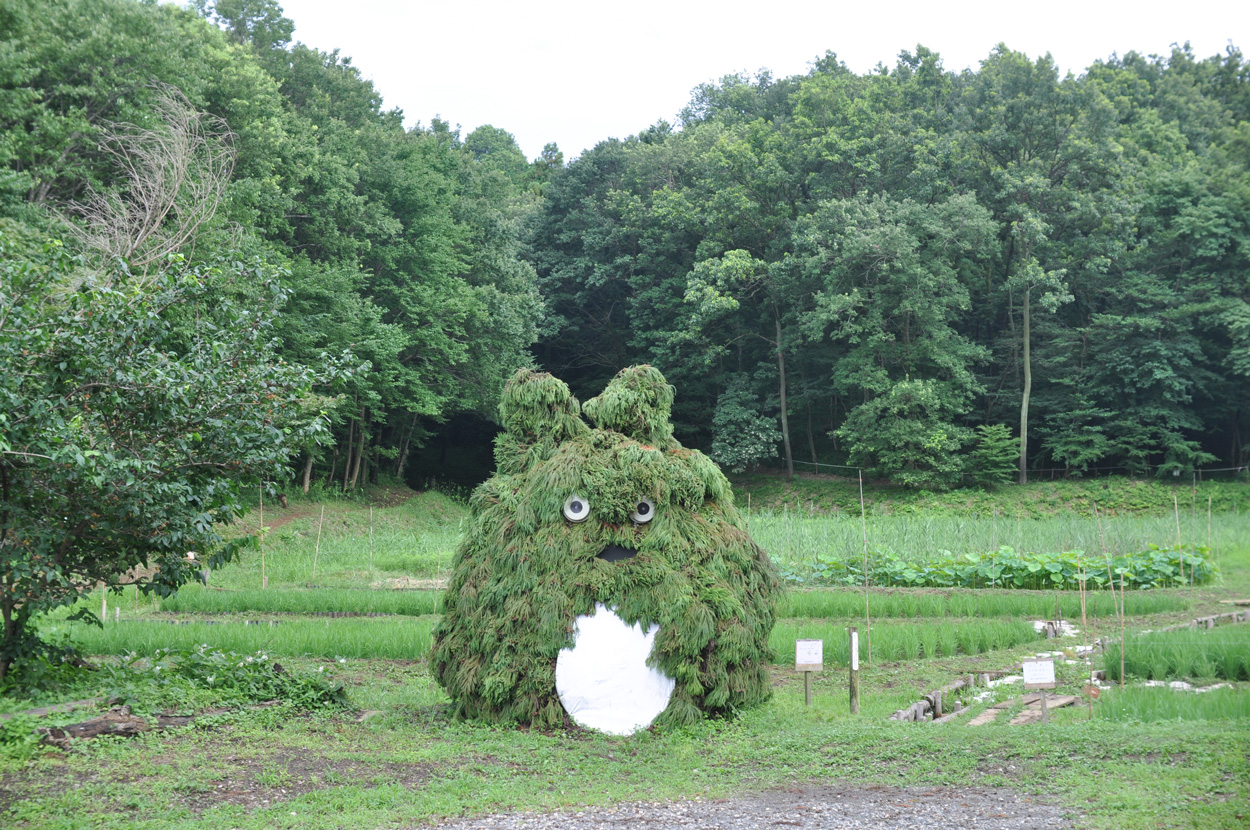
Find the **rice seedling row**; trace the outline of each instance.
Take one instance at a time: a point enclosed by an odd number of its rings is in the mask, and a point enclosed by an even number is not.
[[[871,651],[873,661],[893,661],[978,654],[1009,648],[1038,640],[1039,635],[1029,622],[1001,620],[965,620],[921,625],[910,623],[874,623],[871,628]],[[782,620],[775,625],[769,642],[781,664],[793,663],[796,639],[821,639],[824,643],[825,664],[849,665],[849,630],[846,624],[812,620]],[[861,659],[868,657],[864,627],[860,625]]]
[[[1250,626],[1230,625],[1210,630],[1196,629],[1180,629],[1137,635],[1126,641],[1124,649],[1124,672],[1126,676],[1157,680],[1173,678],[1215,678],[1235,681],[1250,680]],[[1108,679],[1120,680],[1120,643],[1108,643],[1106,654]]]
[[[1152,722],[1250,719],[1250,694],[1246,689],[1224,688],[1198,693],[1161,687],[1130,687],[1123,689],[1111,689],[1103,693],[1094,709],[1095,716],[1103,720],[1121,723],[1147,723]]]
[[[421,659],[428,653],[434,622],[433,618],[392,619],[348,618],[329,620],[284,620],[272,625],[245,625],[238,622],[217,624],[205,620],[173,625],[166,621],[133,621],[107,625],[102,628],[76,625],[70,628],[72,638],[82,652],[89,654],[152,654],[158,649],[179,651],[205,644],[226,651],[245,653],[264,652],[272,655],[347,658]]]
[[[373,590],[365,588],[267,589],[212,590],[196,586],[188,586],[179,591],[178,595],[161,600],[161,611],[214,614],[251,612],[266,613],[314,614],[326,613],[391,614],[415,616],[438,613],[440,592],[433,590]]]
[[[160,600],[160,611],[211,614],[241,613],[336,614],[390,614],[416,616],[439,613],[439,590],[373,590],[361,588],[288,588],[221,590],[186,585],[176,596]],[[981,589],[952,589],[939,591],[871,591],[869,598],[872,616],[888,618],[1007,617],[1058,618],[1080,618],[1080,595],[1065,591],[1012,591]],[[864,613],[864,593],[851,588],[789,590],[777,608],[777,617],[830,618],[854,618]],[[1126,613],[1135,616],[1187,610],[1191,600],[1181,595],[1153,592],[1135,592],[1125,596]],[[1093,617],[1114,617],[1116,600],[1109,591],[1087,593],[1086,615]]]
[[[1044,591],[1008,591],[984,589],[955,589],[940,591],[916,591],[903,589],[895,591],[874,590],[869,593],[868,602],[873,618],[1024,617],[1043,619],[1080,619],[1080,596],[1074,592]],[[837,618],[853,618],[864,615],[865,597],[863,591],[849,588],[794,590],[787,593],[778,607],[778,617]],[[1165,613],[1186,610],[1191,600],[1182,596],[1152,592],[1135,592],[1124,597],[1126,613],[1131,616]],[[1106,592],[1089,592],[1086,596],[1086,614],[1091,617],[1113,617],[1118,599]]]
[[[185,650],[206,644],[220,649],[248,653],[260,651],[276,655],[357,658],[422,659],[428,652],[434,619],[385,619],[285,620],[271,625],[200,621],[172,624],[167,621],[134,621],[107,625],[103,628],[75,625],[70,628],[75,643],[85,654],[151,654],[157,649]],[[875,661],[914,659],[980,653],[1013,647],[1039,638],[1030,623],[1019,621],[968,620],[920,626],[909,623],[875,623],[872,628],[872,654]],[[845,664],[849,662],[847,626],[819,620],[786,620],[776,624],[769,642],[781,665],[792,660],[795,639],[824,639],[826,662]]]

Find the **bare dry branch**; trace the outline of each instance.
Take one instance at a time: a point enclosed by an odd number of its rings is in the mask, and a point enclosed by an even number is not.
[[[221,202],[232,174],[235,154],[232,134],[222,120],[197,111],[177,88],[161,85],[155,107],[161,123],[153,128],[142,128],[132,124],[112,124],[106,131],[100,147],[112,157],[126,184],[121,190],[91,191],[85,200],[69,204],[66,210],[80,221],[67,221],[71,234],[87,249],[107,260],[124,259],[133,272],[140,273],[191,243],[199,229],[213,218]]]

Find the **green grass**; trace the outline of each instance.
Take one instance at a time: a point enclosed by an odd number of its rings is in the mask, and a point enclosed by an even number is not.
[[[1094,708],[1095,716],[1102,720],[1119,723],[1150,723],[1164,721],[1180,721],[1184,722],[1226,720],[1250,721],[1250,688],[1224,688],[1198,693],[1161,687],[1128,687],[1123,690],[1113,689],[1104,693]],[[1236,727],[1242,730],[1250,730],[1250,722]]]
[[[889,552],[901,558],[921,561],[941,551],[985,555],[1005,546],[1021,553],[1056,552],[1080,550],[1099,557],[1105,552],[1113,556],[1142,551],[1152,544],[1167,548],[1178,541],[1174,517],[1106,519],[1102,521],[1073,515],[1018,520],[1014,517],[932,516],[903,515],[872,516],[866,522],[870,561],[873,551]],[[864,534],[860,516],[809,514],[805,512],[771,512],[753,512],[748,520],[751,534],[779,565],[797,567],[826,559],[859,561],[863,558]],[[1244,538],[1250,525],[1250,514],[1213,516],[1210,538],[1214,558],[1235,539]],[[1207,547],[1206,517],[1196,526],[1182,518],[1181,542]]]
[[[870,613],[875,618],[1024,617],[1035,619],[1081,619],[1080,596],[1073,592],[972,589],[954,589],[937,591],[873,589],[869,593]],[[778,608],[778,617],[852,618],[864,616],[865,598],[861,589],[797,589],[787,593]],[[1187,610],[1193,603],[1180,591],[1166,593],[1148,592],[1125,593],[1126,613],[1131,616],[1166,613]],[[1110,592],[1091,592],[1087,594],[1086,613],[1088,617],[1111,618],[1115,616],[1114,600]]]
[[[446,576],[462,531],[466,507],[439,492],[423,492],[396,506],[378,507],[347,501],[328,503],[323,521],[319,505],[294,503],[291,510],[267,509],[264,518],[265,534],[263,559],[260,550],[248,551],[240,561],[210,575],[211,586],[230,589],[261,588],[263,576],[270,586],[329,587],[390,587],[394,581],[433,580]],[[230,531],[255,535],[261,526],[259,513],[255,511]]]
[[[357,712],[297,712],[290,706],[232,710],[189,729],[80,743],[72,752],[33,750],[33,755],[0,758],[0,826],[19,828],[271,828],[406,827],[497,812],[573,810],[639,800],[722,798],[763,789],[796,790],[810,785],[864,787],[1003,787],[1063,805],[1077,826],[1096,828],[1241,830],[1250,798],[1250,758],[1246,752],[1246,683],[1218,698],[1139,689],[1155,701],[1119,712],[1115,692],[1103,694],[1090,721],[1085,707],[1056,710],[1049,726],[931,726],[890,722],[887,715],[962,674],[1008,667],[1022,654],[1056,647],[1027,629],[1026,618],[1079,617],[1074,593],[920,589],[872,590],[873,661],[861,671],[861,715],[849,715],[846,688],[846,626],[863,617],[863,594],[851,588],[792,592],[774,634],[773,699],[759,708],[678,730],[616,738],[573,730],[547,733],[458,722],[424,662],[433,616],[279,620],[277,625],[209,624],[198,616],[210,601],[256,615],[324,611],[419,614],[449,567],[464,507],[439,495],[421,494],[401,506],[374,509],[374,569],[368,567],[368,506],[343,500],[328,503],[316,578],[310,572],[320,505],[292,501],[292,511],[266,511],[266,525],[295,516],[266,538],[267,591],[261,591],[258,552],[212,576],[210,589],[186,589],[174,603],[128,596],[108,600],[122,608],[122,624],[81,630],[81,641],[96,654],[215,643],[246,655],[265,650],[288,666],[315,672],[331,658]],[[1217,599],[1250,597],[1250,529],[1243,499],[1241,516],[1216,516],[1212,526],[1223,579],[1203,588],[1129,593],[1129,631],[1215,612]],[[954,550],[985,528],[956,522],[919,525],[913,507],[926,503],[918,496],[887,517],[884,504],[869,531],[904,538],[919,557],[927,547]],[[802,676],[792,670],[794,638],[823,638],[828,669],[814,677],[814,704],[805,707]],[[1119,517],[1104,521],[1104,538],[1173,544],[1176,527]],[[1025,511],[1020,531],[1050,551],[1064,546],[1040,543],[1063,536],[1064,519],[1029,519]],[[1087,669],[1060,663],[1058,693],[1079,693]],[[1030,487],[1010,497],[1035,500],[1041,516],[1062,493]],[[174,608],[195,624],[126,621]],[[1091,614],[1110,621],[1109,595],[1091,594]],[[1205,522],[1183,524],[1187,542],[1205,543]],[[78,698],[96,695],[92,672],[85,686],[63,692]],[[75,713],[21,724],[68,723],[86,716]],[[774,552],[779,556],[808,556],[797,541]],[[1069,535],[1089,532],[1086,520],[1072,519]],[[1030,549],[1005,535],[1000,510],[999,543]]]
[[[1209,497],[1214,514],[1250,514],[1250,479],[1244,473],[1233,478],[1195,482],[1178,478],[1168,481],[1156,479],[1138,480],[1116,477],[1066,481],[1034,481],[1024,488],[1011,485],[988,488],[973,487],[942,491],[929,491],[865,483],[864,498],[868,517],[888,515],[907,515],[924,518],[998,517],[999,522],[1035,518],[1078,516],[1093,519],[1095,504],[1103,517],[1172,517],[1177,506],[1188,536],[1194,536],[1206,517]],[[755,509],[860,517],[861,504],[857,480],[801,474],[791,481],[776,473],[761,473],[733,477],[738,504]]]
[[[1186,678],[1199,679],[1250,680],[1250,627],[1243,625],[1226,625],[1211,630],[1197,629],[1182,629],[1138,635],[1126,640],[1124,651],[1125,676],[1152,679]],[[1108,678],[1118,680],[1120,676],[1120,647],[1118,640],[1108,645],[1106,657]]]

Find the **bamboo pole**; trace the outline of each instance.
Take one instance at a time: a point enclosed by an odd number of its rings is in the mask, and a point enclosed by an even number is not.
[[[267,589],[267,579],[264,544],[265,530],[263,512],[263,484],[259,491],[259,544],[261,557],[262,577],[262,589]]]
[[[1122,569],[1120,572],[1120,691],[1124,691],[1124,572]],[[1115,586],[1113,583],[1111,590],[1115,591]]]
[[[1176,525],[1177,537],[1176,544],[1177,548],[1181,582],[1183,587],[1185,580],[1185,573],[1183,557],[1181,530],[1179,520],[1179,509],[1177,495],[1174,492],[1174,512]]]
[[[314,562],[312,574],[313,579],[315,580],[318,562],[320,541],[324,519],[324,513],[325,509],[324,504],[322,504],[320,514],[314,557]]]
[[[861,523],[863,539],[864,592],[865,606],[865,637],[866,657],[868,662],[872,661],[871,642],[871,635],[869,595],[868,556],[868,547],[866,525],[866,511],[863,490],[862,468],[858,468],[859,493],[861,506]]]

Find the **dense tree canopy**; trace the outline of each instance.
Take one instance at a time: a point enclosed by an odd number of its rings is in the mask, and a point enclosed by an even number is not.
[[[567,164],[555,144],[529,162],[503,127],[482,126],[463,136],[441,121],[409,127],[345,56],[292,42],[293,26],[275,0],[196,0],[187,9],[138,0],[0,0],[0,214],[32,237],[63,237],[99,272],[109,254],[89,237],[90,205],[134,203],[142,195],[116,160],[127,140],[161,131],[172,89],[196,117],[203,146],[228,146],[231,169],[216,212],[176,249],[192,262],[259,261],[288,298],[272,324],[279,356],[294,365],[349,351],[357,367],[324,405],[331,422],[323,443],[308,443],[292,469],[300,479],[349,489],[383,474],[402,474],[412,452],[440,423],[470,411],[493,418],[501,384],[519,365],[536,364],[561,375],[585,398],[626,365],[652,362],[681,390],[673,417],[678,435],[737,469],[759,461],[845,463],[918,487],[1004,479],[1004,446],[1015,441],[1018,473],[1049,466],[1074,474],[1108,467],[1153,474],[1250,463],[1250,66],[1236,48],[1205,58],[1181,48],[1159,57],[1129,53],[1062,77],[1049,56],[1031,58],[1000,45],[974,70],[951,72],[923,45],[862,76],[826,53],[801,77],[731,76],[697,87],[677,124],[658,122],[625,139],[608,139]]]

